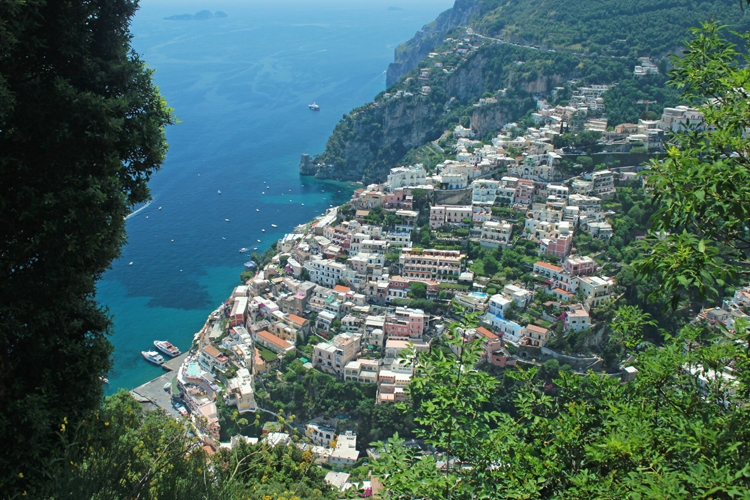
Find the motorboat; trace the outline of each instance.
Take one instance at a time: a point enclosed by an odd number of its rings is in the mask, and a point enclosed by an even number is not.
[[[230,219],[226,218],[225,219],[226,222],[230,222]]]
[[[221,190],[218,190],[218,194],[221,195]]]
[[[163,357],[159,353],[155,351],[142,351],[141,353],[144,358],[149,362],[158,365],[162,365],[165,361]]]
[[[319,111],[321,107],[314,102],[313,103],[308,105],[309,109],[313,110],[314,111]]]
[[[130,266],[134,265],[133,264],[132,260],[131,263],[130,261],[128,265]]]
[[[167,341],[161,341],[155,340],[154,344],[157,349],[163,353],[171,357],[175,357],[180,355],[181,351],[174,345]]]
[[[265,229],[263,229],[260,231],[265,232]]]
[[[240,249],[239,252],[240,253],[245,253],[247,250],[248,249],[244,247]]]
[[[260,209],[256,208],[256,212],[259,212],[259,210]]]
[[[274,228],[279,227],[275,224],[271,224],[272,227]]]

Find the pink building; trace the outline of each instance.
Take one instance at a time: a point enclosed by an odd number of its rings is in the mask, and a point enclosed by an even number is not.
[[[395,189],[393,193],[386,194],[386,201],[385,208],[400,208],[411,209],[413,204],[413,197],[410,193],[410,190],[401,187]]]
[[[568,234],[561,234],[556,238],[547,239],[547,238],[542,239],[540,245],[540,250],[546,254],[554,255],[561,259],[566,257],[570,251],[572,246],[573,237],[572,233]]]
[[[421,339],[423,334],[425,325],[427,321],[427,316],[422,310],[397,307],[394,315],[386,316],[384,331],[389,339]]]
[[[573,257],[571,256],[566,259],[563,264],[566,271],[572,275],[576,276],[581,275],[590,275],[595,273],[598,267],[596,262],[592,258],[587,256],[579,257]]]
[[[519,179],[516,188],[514,196],[514,203],[519,204],[529,204],[532,202],[535,185],[533,181],[526,179]]]

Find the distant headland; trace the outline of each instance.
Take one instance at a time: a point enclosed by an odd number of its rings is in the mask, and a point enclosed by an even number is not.
[[[225,18],[229,16],[221,11],[217,11],[214,13],[208,10],[203,10],[193,14],[185,14],[169,16],[164,18],[166,20],[182,21],[189,20],[205,20],[213,18]]]

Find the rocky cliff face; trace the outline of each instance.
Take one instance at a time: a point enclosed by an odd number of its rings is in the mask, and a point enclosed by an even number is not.
[[[572,68],[573,73],[563,71],[545,74],[533,69],[541,65],[551,69],[556,55],[523,49],[507,45],[491,45],[484,48],[465,61],[451,74],[433,83],[430,94],[380,100],[357,110],[343,119],[336,127],[317,166],[316,177],[369,182],[385,180],[390,168],[399,165],[408,151],[440,137],[444,131],[451,128],[461,119],[468,117],[473,130],[481,137],[497,130],[506,123],[517,120],[536,105],[528,93],[544,93],[575,75],[575,63],[560,68]],[[473,105],[486,92],[495,93],[506,86],[512,77],[514,90],[496,103],[479,107]],[[517,62],[522,55],[528,58],[522,65]]]
[[[440,14],[436,20],[425,26],[410,40],[400,45],[395,49],[394,62],[389,65],[386,80],[386,86],[390,86],[411,70],[436,47],[442,42],[447,32],[458,26],[466,25],[473,15],[479,11],[481,0],[456,0],[453,7]]]

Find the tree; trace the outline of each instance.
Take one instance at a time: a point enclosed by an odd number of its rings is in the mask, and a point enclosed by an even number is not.
[[[409,287],[409,296],[418,299],[422,299],[426,298],[427,290],[427,284],[420,282],[410,282]]]
[[[43,476],[60,445],[55,433],[66,418],[72,426],[100,402],[102,391],[100,378],[110,367],[111,345],[106,338],[112,324],[107,312],[94,302],[96,281],[119,254],[125,239],[125,218],[134,206],[149,199],[147,181],[164,160],[166,145],[163,128],[174,119],[151,79],[152,72],[130,47],[129,23],[137,7],[136,1],[82,2],[62,0],[4,3],[0,10],[4,28],[0,41],[0,201],[0,356],[0,391],[3,407],[0,417],[0,489],[9,496],[43,484]]]
[[[742,343],[749,339],[746,321],[734,340],[718,332],[706,335],[701,328],[687,327],[671,338],[663,348],[650,346],[640,353],[635,366],[640,372],[634,381],[624,385],[618,379],[590,373],[584,377],[559,369],[554,395],[546,393],[544,377],[536,367],[504,372],[516,382],[508,399],[513,407],[507,412],[487,411],[488,403],[500,389],[498,381],[485,373],[466,369],[476,358],[477,352],[467,348],[460,351],[464,357],[440,350],[421,354],[410,388],[412,407],[405,406],[419,425],[414,434],[427,441],[452,460],[438,468],[435,456],[421,456],[404,447],[398,436],[380,444],[380,458],[374,463],[374,473],[383,481],[389,498],[600,498],[741,498],[750,486],[747,462],[750,452],[744,444],[750,438],[748,386],[750,379],[750,354]],[[720,369],[734,359],[731,377],[705,371]],[[550,374],[557,368],[550,362],[542,370]]]
[[[499,267],[497,261],[491,256],[486,256],[483,261],[483,268],[487,276],[493,276],[498,271]]]
[[[747,275],[750,235],[747,224],[750,218],[750,138],[745,133],[750,125],[747,95],[750,79],[747,53],[740,54],[733,45],[721,36],[721,27],[706,22],[702,27],[691,30],[693,38],[686,43],[687,50],[682,58],[673,58],[673,85],[683,89],[687,100],[699,103],[703,118],[703,124],[687,124],[687,129],[673,134],[664,160],[652,160],[647,178],[655,189],[654,201],[659,205],[651,220],[653,231],[647,241],[649,255],[638,262],[637,267],[641,275],[662,275],[662,290],[671,297],[672,308],[676,307],[681,297],[691,290],[697,290],[702,300],[708,295],[718,297],[722,288],[741,273]]]

